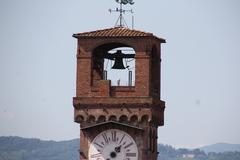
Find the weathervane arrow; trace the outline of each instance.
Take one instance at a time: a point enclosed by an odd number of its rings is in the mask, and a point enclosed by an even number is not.
[[[131,5],[135,4],[134,3],[133,0],[116,0],[117,3],[120,3],[125,5],[129,3]]]

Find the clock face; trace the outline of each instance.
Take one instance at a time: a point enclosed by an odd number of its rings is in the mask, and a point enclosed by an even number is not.
[[[90,145],[89,150],[89,160],[138,160],[138,149],[136,144],[132,137],[125,132],[122,131],[117,129],[111,129],[103,132],[97,135],[94,139]]]

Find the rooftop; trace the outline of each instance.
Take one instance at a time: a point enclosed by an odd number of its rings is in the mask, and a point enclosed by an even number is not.
[[[96,37],[153,37],[158,39],[164,42],[165,42],[165,39],[159,38],[153,35],[152,33],[141,31],[136,30],[122,27],[114,27],[116,28],[111,28],[99,30],[87,32],[77,33],[78,34],[73,34],[73,37],[78,38]]]

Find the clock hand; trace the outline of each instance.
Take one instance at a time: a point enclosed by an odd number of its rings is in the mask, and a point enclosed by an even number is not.
[[[119,153],[120,151],[121,153],[121,145],[117,147],[115,147],[115,152]]]

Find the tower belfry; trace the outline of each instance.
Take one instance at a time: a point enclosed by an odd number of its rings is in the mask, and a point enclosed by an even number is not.
[[[164,126],[164,116],[165,102],[161,100],[161,77],[160,73],[161,69],[161,44],[165,43],[165,39],[160,38],[150,33],[126,28],[122,25],[117,27],[87,32],[73,34],[73,37],[77,39],[77,68],[76,95],[73,99],[74,113],[74,121],[80,124],[80,160],[157,160],[158,154],[157,150],[158,126]],[[109,68],[116,71],[114,76],[119,76],[121,71],[129,70],[129,67],[123,63],[123,59],[134,59],[135,62],[130,73],[134,76],[134,84],[130,78],[131,85],[114,85],[112,80],[105,75],[104,65],[106,60],[110,60],[114,62]],[[129,3],[134,3],[129,0],[123,0],[120,2]],[[126,48],[131,48],[133,52],[127,53]]]

